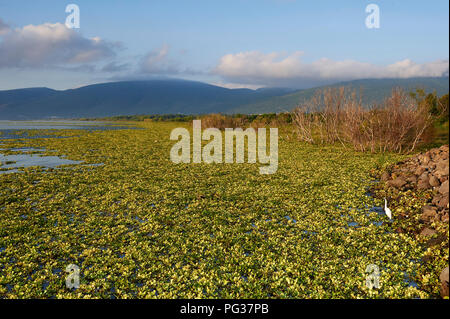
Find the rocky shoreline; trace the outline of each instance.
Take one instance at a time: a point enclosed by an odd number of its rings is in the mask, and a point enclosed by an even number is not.
[[[438,274],[440,283],[440,293],[442,297],[449,297],[449,274],[448,259],[449,237],[448,229],[449,219],[449,145],[438,147],[421,154],[416,155],[388,167],[378,175],[381,181],[374,191],[378,198],[388,198],[388,202],[392,205],[395,219],[399,221],[396,225],[396,232],[409,233],[421,240],[425,240],[425,244],[429,249],[441,251],[428,258],[447,258],[446,262],[447,266]],[[443,260],[438,260],[439,264],[443,264]]]
[[[433,197],[430,203],[422,208],[422,221],[429,224],[433,221],[441,221],[445,223],[449,223],[449,146],[445,145],[441,147],[432,149],[426,153],[417,155],[391,167],[381,175],[381,180],[385,182],[386,186],[395,188],[400,191],[404,191],[414,189],[421,191],[425,191],[429,190],[433,191]]]

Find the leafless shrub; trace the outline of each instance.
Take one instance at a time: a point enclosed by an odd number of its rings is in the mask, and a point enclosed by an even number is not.
[[[293,119],[299,138],[304,141],[312,143],[332,143],[339,142],[343,143],[340,133],[345,115],[345,107],[353,105],[356,100],[356,94],[354,94],[343,87],[339,88],[329,88],[317,91],[311,99],[295,109],[293,113]]]
[[[317,142],[313,135],[314,130],[316,126],[317,118],[318,116],[315,108],[310,106],[314,105],[312,103],[308,103],[303,105],[296,108],[293,113],[293,122],[298,136],[300,140],[313,144]]]
[[[218,114],[211,114],[201,117],[202,125],[202,129],[209,128],[216,128],[220,129],[231,128],[243,127],[247,124],[245,118],[238,118],[226,115]]]
[[[351,146],[355,149],[362,151],[381,152],[389,151],[398,152],[411,152],[422,140],[425,131],[432,123],[431,115],[425,110],[420,108],[401,89],[394,89],[390,97],[385,100],[381,105],[377,105],[367,109],[362,106],[360,93],[357,97],[356,91],[349,91],[344,88],[321,90],[308,102],[294,110],[294,122],[299,139],[311,143],[334,143],[338,142],[345,146]]]

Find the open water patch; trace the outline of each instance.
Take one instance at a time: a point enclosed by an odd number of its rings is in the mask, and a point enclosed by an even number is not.
[[[20,152],[30,152],[33,154],[9,154],[7,155],[0,153],[0,174],[8,174],[21,172],[20,168],[24,168],[38,166],[45,169],[52,168],[57,168],[63,165],[79,165],[84,163],[83,161],[79,161],[67,159],[62,156],[52,156],[44,155],[41,153],[33,153],[36,152],[42,152],[46,149],[28,148],[13,148],[9,149],[0,149],[0,151],[4,150]],[[85,164],[82,166],[97,167],[104,165],[103,163],[95,163],[93,164]]]

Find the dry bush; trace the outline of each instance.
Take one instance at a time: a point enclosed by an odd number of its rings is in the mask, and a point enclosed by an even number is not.
[[[340,135],[345,114],[345,108],[353,105],[359,103],[356,99],[356,93],[345,88],[329,88],[322,90],[318,90],[311,99],[295,109],[293,113],[293,121],[300,139],[307,142],[314,143],[332,143],[339,142],[343,143],[341,133]]]
[[[284,112],[276,114],[271,120],[269,124],[270,126],[271,127],[282,127],[289,126],[292,122],[292,116],[291,112]]]
[[[245,118],[236,118],[231,116],[219,114],[211,114],[201,117],[202,125],[202,129],[209,128],[216,128],[220,129],[231,128],[243,127],[247,124]]]
[[[276,123],[275,125],[276,118],[260,116],[257,116],[256,118],[251,121],[248,122],[248,126],[255,129],[261,128],[272,127],[277,127]]]
[[[278,114],[247,115],[240,114],[236,115],[211,114],[202,116],[200,119],[202,120],[202,128],[216,128],[220,129],[231,128],[246,128],[250,127],[256,129],[260,128],[275,127],[280,127],[289,125],[291,123],[292,115],[291,113],[282,113]]]
[[[362,151],[381,152],[389,151],[398,152],[412,152],[418,144],[424,141],[425,134],[432,123],[432,116],[424,109],[418,107],[416,103],[400,89],[394,89],[390,97],[380,105],[367,109],[362,106],[360,93],[359,99],[355,91],[349,91],[343,88],[320,91],[309,101],[294,111],[294,122],[298,136],[301,140],[311,143],[334,143],[339,142],[345,146],[351,145],[355,149]]]
[[[256,119],[248,123],[248,127],[250,127],[256,130],[256,129],[261,128],[265,128],[269,126],[270,126],[270,121],[268,121],[260,119]]]
[[[317,124],[318,115],[317,110],[309,103],[297,107],[293,112],[293,121],[295,129],[299,139],[308,143],[315,144],[316,140],[313,135],[313,133],[318,123]]]
[[[418,144],[423,141],[423,135],[427,128],[431,125],[432,121],[431,115],[424,109],[418,108],[414,101],[400,89],[394,89],[390,97],[387,98],[382,105],[374,107],[366,112],[363,108],[359,110],[359,117],[360,121],[355,126],[360,129],[357,135],[350,135],[349,141],[353,144],[355,148],[365,151],[366,150],[373,152],[377,151],[382,152],[388,151],[399,152],[412,152]],[[346,124],[349,122],[347,116]]]
[[[408,151],[413,151],[418,143],[422,142],[424,132],[431,126],[433,118],[427,109],[418,107],[413,100],[400,89],[394,89],[390,97],[385,100],[384,104],[379,111],[378,125],[380,129],[378,140],[383,151],[395,151],[399,152]]]

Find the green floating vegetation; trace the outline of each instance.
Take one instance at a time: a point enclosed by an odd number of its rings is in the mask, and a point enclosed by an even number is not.
[[[381,206],[382,202],[366,195],[367,189],[372,185],[370,171],[399,160],[399,155],[378,155],[352,152],[337,146],[311,146],[294,140],[284,129],[280,130],[278,172],[272,175],[259,175],[260,164],[175,164],[170,161],[170,131],[177,126],[190,127],[190,123],[139,122],[140,130],[131,129],[104,131],[60,131],[54,136],[70,136],[66,138],[39,138],[21,141],[20,146],[43,148],[88,164],[104,163],[98,167],[83,165],[50,170],[26,169],[18,173],[0,174],[0,298],[332,298],[427,298],[439,296],[438,270],[420,261],[427,249],[410,235],[394,232],[399,219],[388,223],[386,217],[371,210],[374,205]],[[80,268],[81,284],[78,289],[66,289],[66,266],[73,263]],[[380,288],[370,290],[366,285],[366,267],[373,264],[380,268]],[[430,291],[421,288],[421,280],[436,283]]]

